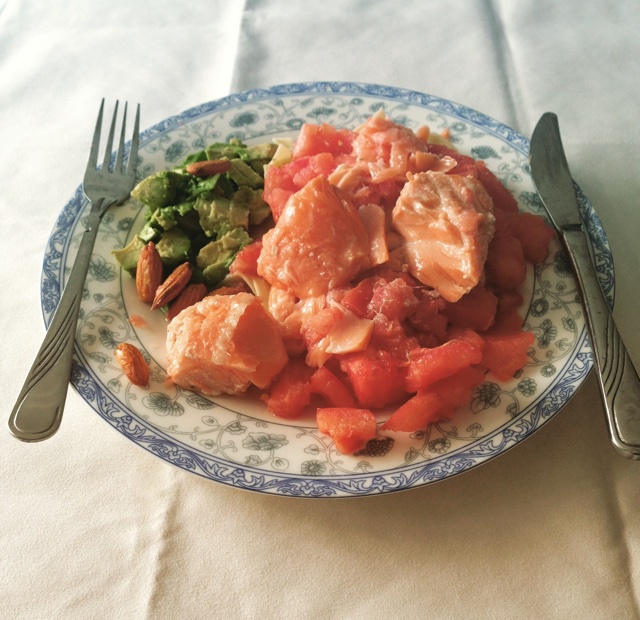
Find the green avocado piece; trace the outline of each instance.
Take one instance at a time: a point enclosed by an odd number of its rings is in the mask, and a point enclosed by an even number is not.
[[[195,208],[199,215],[199,222],[201,227],[207,236],[212,237],[217,237],[235,228],[248,228],[249,220],[249,210],[248,206],[234,202],[234,200],[220,196],[210,200],[201,196],[196,200]]]
[[[264,178],[259,174],[247,163],[241,159],[232,159],[230,163],[230,167],[227,173],[232,180],[239,186],[247,186],[251,188],[262,188],[264,184]]]
[[[136,270],[139,256],[142,250],[146,244],[137,234],[126,246],[120,249],[112,251],[113,255],[124,270],[131,274],[129,275],[134,275]]]
[[[164,264],[168,267],[173,267],[188,260],[191,247],[191,242],[187,233],[177,226],[165,232],[157,243],[156,248]]]
[[[271,213],[270,208],[267,203],[262,199],[262,189],[254,189],[244,186],[238,189],[234,194],[231,201],[240,208],[248,209],[248,224],[254,226],[262,223]]]
[[[198,254],[196,260],[196,265],[202,272],[204,280],[208,287],[212,287],[219,283],[228,273],[229,266],[239,250],[252,241],[251,237],[248,234],[243,228],[235,228],[227,233],[217,240],[209,243],[202,248]]]
[[[188,192],[193,182],[192,176],[169,170],[163,170],[147,177],[138,183],[131,192],[131,196],[135,199],[147,205],[153,210],[178,203],[183,195]]]

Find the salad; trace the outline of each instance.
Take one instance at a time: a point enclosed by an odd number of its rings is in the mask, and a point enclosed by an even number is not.
[[[534,336],[524,330],[519,310],[523,300],[518,290],[526,278],[527,263],[536,264],[544,260],[553,231],[539,216],[519,212],[516,200],[484,164],[456,151],[445,135],[433,134],[426,125],[414,132],[378,113],[355,130],[306,123],[294,144],[281,141],[252,147],[237,142],[213,145],[187,159],[179,168],[154,174],[137,185],[131,196],[147,205],[146,225],[127,247],[115,253],[122,267],[135,276],[139,297],[167,313],[168,377],[177,384],[207,395],[240,394],[256,389],[273,415],[290,420],[313,408],[320,431],[332,437],[340,453],[356,453],[380,432],[414,432],[441,418],[449,418],[465,405],[488,374],[507,382],[525,363]],[[392,414],[380,426],[378,414]]]

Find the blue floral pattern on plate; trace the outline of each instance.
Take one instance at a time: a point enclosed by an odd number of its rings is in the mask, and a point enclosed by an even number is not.
[[[522,292],[528,309],[525,326],[537,336],[526,367],[508,383],[487,379],[475,392],[471,403],[450,421],[432,424],[428,429],[410,435],[389,433],[381,436],[355,455],[341,455],[329,438],[319,433],[312,416],[292,422],[273,418],[255,396],[207,398],[165,382],[164,319],[137,300],[134,280],[119,271],[111,251],[125,245],[142,224],[143,210],[132,201],[111,210],[102,222],[88,275],[78,328],[72,384],[82,397],[109,424],[147,451],[185,470],[233,487],[273,494],[312,497],[341,497],[386,493],[424,485],[458,474],[492,459],[531,435],[564,406],[589,373],[592,361],[582,309],[567,261],[557,240],[553,240],[546,262],[530,272]],[[141,135],[139,176],[178,164],[185,155],[212,142],[237,138],[250,143],[286,136],[293,137],[305,121],[354,128],[381,108],[394,120],[414,129],[425,123],[434,131],[450,130],[453,143],[462,151],[485,161],[517,198],[522,210],[545,215],[529,175],[528,140],[512,129],[468,107],[427,94],[372,84],[328,82],[291,84],[243,92],[195,107],[154,126]],[[45,252],[41,288],[43,317],[48,325],[76,253],[88,205],[80,186],[59,215]],[[612,305],[614,294],[613,261],[602,225],[580,187],[576,187],[582,215],[589,229],[602,288]],[[113,356],[117,344],[127,341],[140,346],[151,367],[150,388],[141,390],[127,381]],[[134,328],[129,318],[136,314],[145,318],[146,326]]]

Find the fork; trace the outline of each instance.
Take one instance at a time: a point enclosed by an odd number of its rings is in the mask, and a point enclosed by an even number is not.
[[[30,443],[43,440],[52,436],[60,426],[70,378],[78,316],[85,282],[96,237],[102,217],[110,206],[122,203],[129,195],[135,184],[135,174],[139,141],[140,105],[137,106],[131,145],[126,166],[124,161],[127,106],[125,102],[117,154],[111,168],[113,143],[118,111],[118,102],[116,101],[105,149],[102,165],[98,166],[99,147],[104,108],[104,98],[101,103],[91,146],[90,154],[83,182],[83,190],[90,204],[90,210],[84,233],[66,286],[47,332],[9,418],[9,429],[16,438]]]

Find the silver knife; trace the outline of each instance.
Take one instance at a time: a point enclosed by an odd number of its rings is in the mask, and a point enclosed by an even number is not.
[[[562,145],[557,116],[552,113],[545,113],[540,119],[533,132],[530,147],[530,162],[533,181],[563,245],[570,258],[583,303],[591,343],[610,434],[614,448],[625,457],[640,461],[640,380],[621,338],[601,289],[591,257],[590,246],[579,210],[573,182]]]

